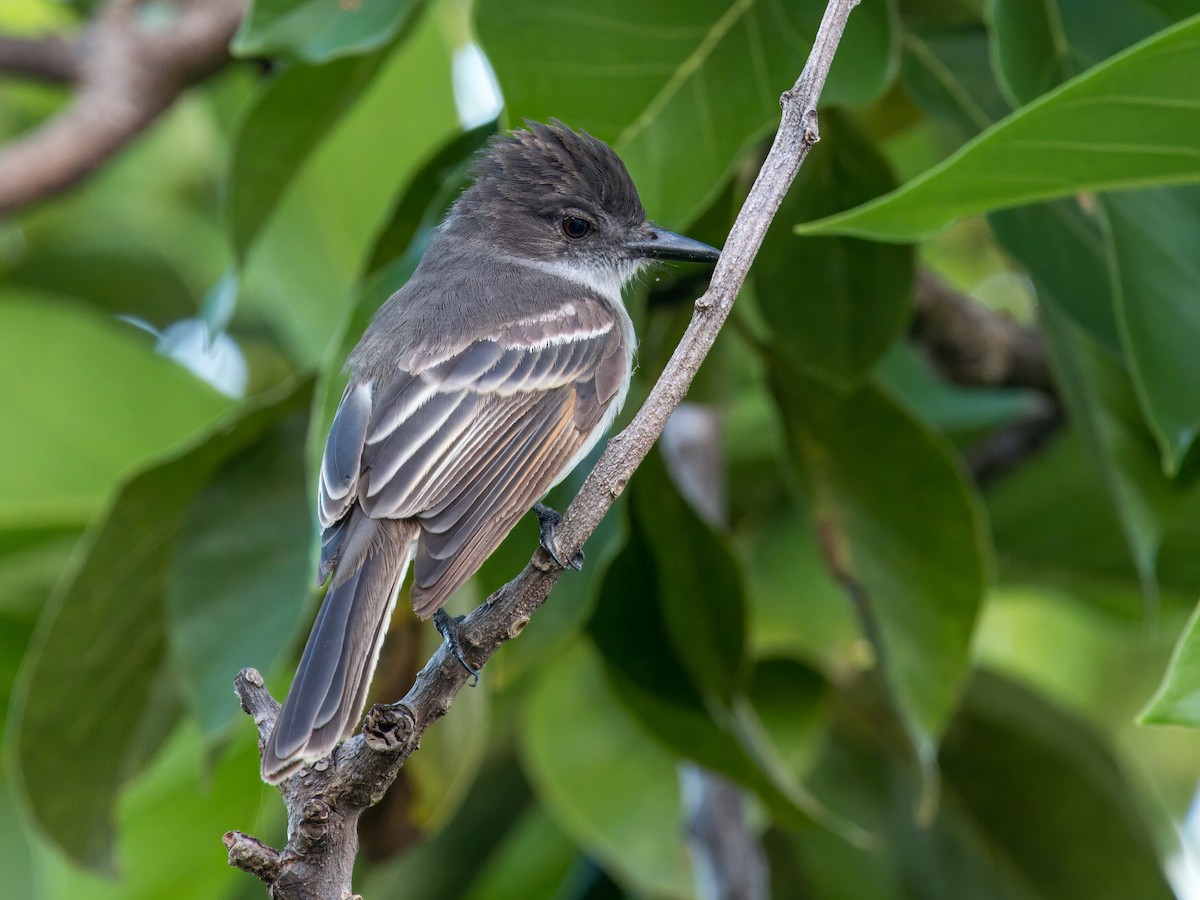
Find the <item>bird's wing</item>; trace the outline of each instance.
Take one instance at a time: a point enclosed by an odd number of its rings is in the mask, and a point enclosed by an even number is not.
[[[616,313],[598,299],[573,297],[552,313],[515,321],[450,352],[413,354],[384,381],[352,383],[344,396],[328,439],[321,472],[320,515],[326,533],[322,574],[330,570],[340,550],[340,521],[355,501],[373,518],[416,518],[423,529],[415,564],[414,605],[423,616],[432,613],[475,571],[525,512],[551,487],[592,436],[627,379],[630,351]]]

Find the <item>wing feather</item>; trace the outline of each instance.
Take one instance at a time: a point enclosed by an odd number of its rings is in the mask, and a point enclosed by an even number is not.
[[[379,374],[361,373],[346,391],[322,463],[321,510],[325,533],[321,571],[330,571],[341,551],[341,519],[355,501],[372,518],[413,519],[421,525],[415,564],[414,606],[425,615],[434,610],[481,565],[517,521],[562,476],[562,469],[589,446],[629,371],[631,351],[617,313],[599,299],[575,296],[557,312],[513,323],[454,350],[414,352]]]

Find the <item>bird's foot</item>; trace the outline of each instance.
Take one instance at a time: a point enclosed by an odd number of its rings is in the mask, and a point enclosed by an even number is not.
[[[578,571],[582,569],[584,558],[582,549],[568,562],[564,562],[559,552],[555,535],[556,526],[561,522],[562,518],[561,514],[549,507],[539,502],[533,506],[533,511],[538,521],[540,545],[562,569],[570,568]]]
[[[471,676],[471,687],[478,686],[480,669],[472,666],[466,659],[462,649],[460,635],[460,624],[465,617],[461,616],[452,617],[442,609],[438,609],[433,616],[433,625],[444,638],[451,653],[459,663]]]

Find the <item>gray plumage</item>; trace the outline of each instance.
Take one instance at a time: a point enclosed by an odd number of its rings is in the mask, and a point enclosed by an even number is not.
[[[383,305],[348,360],[351,376],[329,434],[320,472],[318,513],[323,532],[319,578],[333,577],[279,718],[263,750],[263,778],[276,783],[304,762],[326,755],[358,722],[401,581],[413,562],[412,606],[421,617],[432,615],[475,572],[521,517],[580,461],[611,424],[628,388],[634,345],[632,326],[620,298],[621,285],[651,257],[714,258],[717,251],[648,225],[635,188],[618,156],[602,142],[554,122],[496,138],[476,165],[476,180],[451,209],[410,281]],[[585,220],[589,229],[583,238],[572,237],[567,220]]]

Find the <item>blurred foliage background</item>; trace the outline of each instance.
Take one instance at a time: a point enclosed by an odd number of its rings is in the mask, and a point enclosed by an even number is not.
[[[1191,0],[864,0],[852,16],[825,93],[821,137],[781,211],[730,322],[689,397],[694,427],[647,462],[544,609],[432,731],[383,804],[364,820],[360,889],[367,897],[695,897],[679,781],[683,761],[696,761],[745,787],[776,898],[1200,898],[1200,827],[1189,815],[1200,772],[1200,738],[1186,727],[1200,722],[1200,638],[1192,635],[1200,578],[1200,192],[1200,19]],[[257,0],[232,44],[233,61],[184,95],[140,138],[78,188],[0,221],[0,707],[0,870],[8,897],[259,897],[260,885],[226,866],[221,833],[234,827],[283,843],[282,803],[259,782],[254,731],[231,694],[235,672],[252,664],[282,696],[316,607],[312,465],[342,383],[341,364],[375,307],[404,280],[488,133],[552,115],[609,141],[625,159],[655,220],[720,245],[758,167],[824,7],[820,0],[613,0],[581,6],[543,0]],[[629,417],[677,341],[708,273],[681,266],[648,274],[628,296],[642,342]],[[39,127],[70,102],[70,86],[0,80],[0,141]],[[399,698],[437,638],[400,606],[374,693]],[[4,0],[0,31],[20,36],[79,30],[102,3]],[[525,522],[451,606],[463,612],[516,573],[534,549],[535,529]],[[1033,368],[954,365],[1007,356],[996,335],[1024,340]],[[688,458],[709,459],[697,486]],[[550,497],[564,507],[579,477]]]

